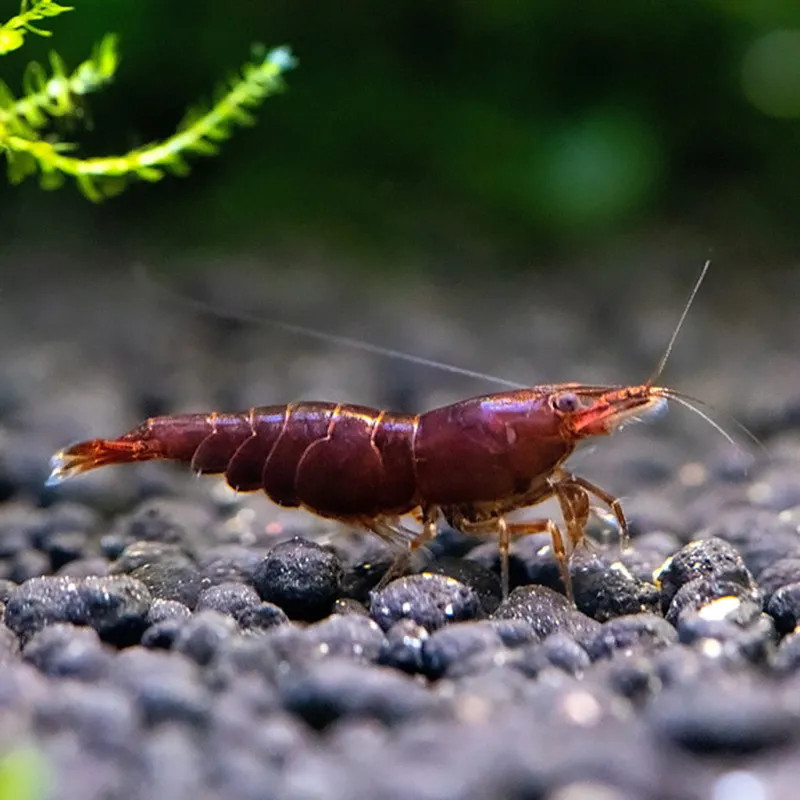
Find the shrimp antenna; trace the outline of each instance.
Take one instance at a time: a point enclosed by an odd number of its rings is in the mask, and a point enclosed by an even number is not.
[[[698,278],[695,283],[676,326],[669,341],[665,351],[654,372],[647,381],[645,385],[648,387],[652,386],[662,373],[673,348],[675,342],[687,316],[689,310],[701,285],[710,266],[711,261],[707,260],[704,265]]]
[[[328,342],[340,346],[359,350],[390,359],[399,360],[463,376],[490,382],[513,389],[525,389],[526,385],[465,368],[411,354],[401,351],[373,344],[349,337],[318,330],[298,324],[290,323],[241,311],[232,312],[216,308],[211,304],[197,298],[185,295],[161,283],[153,278],[142,264],[138,262],[133,268],[135,277],[140,283],[185,306],[220,319],[234,320],[267,326],[293,334]]]

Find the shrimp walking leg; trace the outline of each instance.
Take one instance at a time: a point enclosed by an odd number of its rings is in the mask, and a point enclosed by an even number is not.
[[[574,475],[562,470],[557,470],[557,481],[553,484],[557,494],[559,486],[578,487],[587,493],[594,496],[609,507],[619,526],[622,550],[628,550],[630,545],[628,524],[620,500],[616,497],[602,488],[579,476]]]
[[[413,554],[435,538],[438,532],[436,520],[438,509],[433,508],[423,510],[422,519],[423,530],[413,537],[408,544],[398,555],[375,587],[376,591],[384,588],[387,584],[407,571]],[[380,530],[383,526],[378,521],[369,526],[372,531],[386,538]]]
[[[558,564],[566,596],[574,603],[574,596],[571,577],[569,570],[569,557],[560,528],[552,519],[538,519],[517,523],[508,523],[503,516],[491,520],[476,522],[463,522],[458,527],[463,533],[480,535],[490,533],[497,533],[500,541],[501,577],[503,597],[507,597],[509,592],[509,544],[511,539],[545,532],[550,535],[554,554]]]

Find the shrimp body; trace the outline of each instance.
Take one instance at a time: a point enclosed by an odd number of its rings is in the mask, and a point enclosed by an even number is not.
[[[549,519],[519,524],[505,523],[504,514],[555,496],[560,503],[571,546],[580,543],[589,510],[589,495],[596,495],[614,511],[624,534],[628,528],[617,500],[590,483],[563,470],[561,466],[582,438],[609,434],[633,414],[641,415],[664,404],[670,390],[646,385],[626,388],[561,384],[480,396],[412,416],[355,405],[314,402],[258,407],[239,413],[185,414],[152,418],[119,438],[90,440],[69,447],[53,456],[50,484],[103,465],[159,459],[185,463],[200,474],[222,474],[236,491],[263,490],[276,504],[306,508],[321,516],[360,525],[393,542],[403,541],[413,549],[434,537],[439,512],[455,527],[467,533],[499,535],[504,578],[507,582],[507,555],[510,538],[540,531],[550,532],[558,560],[565,566],[568,553],[559,527]],[[423,523],[423,532],[415,536],[399,524],[398,517],[413,512]]]

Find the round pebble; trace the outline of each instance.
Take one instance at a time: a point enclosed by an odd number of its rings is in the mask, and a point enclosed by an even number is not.
[[[323,729],[337,720],[349,717],[360,718],[372,718],[389,725],[419,718],[436,707],[437,703],[431,694],[411,679],[394,670],[373,666],[360,665],[347,660],[330,659],[287,677],[281,687],[282,700],[286,709],[299,715],[312,727]]]
[[[410,619],[400,619],[387,630],[378,660],[380,664],[392,667],[406,673],[414,673],[421,672],[423,667],[423,646],[429,635],[428,631],[422,626]]]
[[[435,632],[423,643],[422,654],[422,668],[429,678],[436,679],[444,676],[452,665],[466,660],[481,652],[503,646],[502,640],[496,629],[488,622],[466,622],[449,625]]]
[[[246,610],[257,606],[262,602],[254,588],[241,583],[223,583],[203,589],[198,596],[195,608],[196,612],[208,610],[228,615],[236,619]]]
[[[699,579],[711,579],[719,583],[733,583],[749,589],[753,586],[753,579],[742,558],[734,547],[725,540],[717,538],[710,538],[692,542],[684,547],[674,555],[660,571],[657,577],[661,587],[661,608],[666,612],[678,591],[689,582]]]
[[[96,631],[90,628],[80,627],[64,623],[59,623],[47,626],[30,638],[23,650],[23,658],[45,674],[56,677],[71,678],[88,681],[97,681],[109,672],[112,655],[103,647]]]
[[[182,620],[172,646],[175,651],[182,653],[192,660],[201,665],[207,665],[213,660],[220,650],[238,631],[238,627],[235,621],[226,615],[215,611],[205,610],[196,613],[186,620]]]
[[[378,660],[385,640],[382,630],[372,619],[366,616],[349,614],[345,615],[335,614],[322,621],[309,626],[305,632],[306,636],[317,645],[320,653],[325,656],[344,657],[364,662],[373,662]]]
[[[600,624],[576,609],[565,596],[545,586],[534,585],[515,588],[510,595],[498,608],[492,618],[496,620],[521,620],[529,624],[539,638],[544,638],[553,633],[561,631],[580,639],[591,635],[600,628]]]
[[[62,577],[42,577],[30,579],[12,591],[6,606],[5,623],[24,641],[49,624],[64,622],[93,627],[103,639],[119,646],[136,643],[147,625],[146,618],[152,599],[146,585],[128,576],[109,576],[109,577],[74,579]]]
[[[341,563],[334,553],[299,537],[275,546],[258,566],[254,578],[254,585],[261,598],[282,608],[292,620],[316,621],[328,614],[340,590],[343,573]]]
[[[395,580],[382,590],[373,592],[370,604],[370,613],[381,628],[386,631],[401,619],[410,619],[431,632],[446,624],[476,618],[480,612],[480,602],[475,591],[452,578],[432,573],[424,573]]]
[[[584,646],[592,661],[613,656],[618,651],[652,652],[667,647],[677,641],[677,631],[661,617],[653,614],[637,614],[611,620],[602,625],[595,633],[584,640]]]
[[[265,631],[284,624],[288,622],[289,618],[283,610],[274,603],[263,602],[258,605],[249,607],[241,611],[237,616],[237,620],[242,630],[253,632]]]
[[[622,562],[616,561],[610,564],[599,558],[581,561],[579,566],[573,567],[572,574],[576,604],[579,610],[600,622],[623,615],[647,612],[657,612],[659,608],[659,590],[653,583],[644,581],[634,576]]]
[[[800,583],[792,583],[781,587],[772,594],[766,605],[766,612],[774,619],[776,627],[779,633],[784,634],[794,631],[800,622]]]

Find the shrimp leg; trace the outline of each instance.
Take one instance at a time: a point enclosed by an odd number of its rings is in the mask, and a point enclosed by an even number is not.
[[[574,596],[569,568],[569,558],[561,531],[553,520],[545,518],[516,523],[508,523],[503,516],[491,520],[475,522],[463,521],[458,526],[462,533],[479,535],[489,533],[498,533],[501,564],[501,579],[503,598],[507,598],[509,591],[509,550],[510,540],[529,535],[546,532],[550,535],[554,554],[557,560],[566,596],[574,603]]]
[[[620,500],[616,497],[602,488],[579,476],[574,475],[558,468],[556,472],[556,479],[550,482],[558,495],[560,487],[569,488],[569,487],[580,488],[585,493],[592,495],[608,506],[615,518],[620,529],[621,547],[623,551],[629,549],[630,544],[629,527]]]
[[[421,516],[423,528],[421,532],[412,538],[408,545],[394,560],[375,587],[375,591],[382,589],[390,582],[407,571],[413,553],[434,539],[437,534],[437,525],[436,520],[438,513],[438,507],[424,508]],[[381,524],[378,520],[367,526],[375,533],[385,538],[385,523]]]

